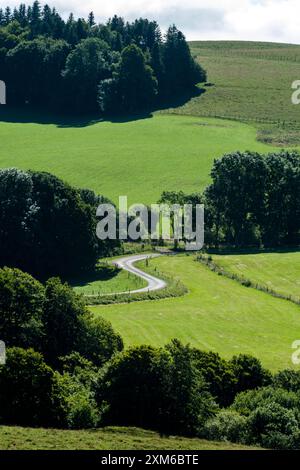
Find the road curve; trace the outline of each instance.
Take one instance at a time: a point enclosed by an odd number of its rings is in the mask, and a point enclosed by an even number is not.
[[[146,287],[135,290],[130,291],[130,293],[140,293],[160,290],[167,286],[166,282],[147,273],[136,267],[133,264],[140,261],[161,256],[160,254],[141,254],[137,255],[132,255],[117,259],[113,262],[116,266],[129,272],[145,280],[148,284]],[[119,292],[115,294],[124,294],[129,292]]]

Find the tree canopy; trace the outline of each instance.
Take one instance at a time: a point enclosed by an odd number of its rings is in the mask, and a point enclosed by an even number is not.
[[[94,14],[90,13],[87,19],[81,18],[75,19],[72,13],[65,22],[53,7],[43,6],[36,0],[32,6],[27,7],[23,4],[13,9],[0,9],[0,61],[1,79],[6,81],[8,104],[21,105],[30,104],[67,112],[86,113],[98,111],[109,114],[138,112],[157,107],[166,100],[174,99],[177,95],[188,92],[198,83],[206,80],[205,72],[192,56],[188,45],[182,32],[172,25],[163,37],[157,22],[140,18],[131,23],[118,16],[109,19],[106,24],[96,24]]]

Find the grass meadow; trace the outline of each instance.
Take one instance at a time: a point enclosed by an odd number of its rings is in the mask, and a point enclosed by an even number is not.
[[[255,448],[224,442],[217,442],[204,440],[196,438],[170,437],[160,437],[158,433],[150,431],[134,428],[111,427],[94,430],[68,430],[40,429],[0,426],[0,450],[109,450],[220,450],[250,450]]]
[[[236,282],[210,271],[207,267],[196,261],[194,255],[181,255],[172,257],[163,257],[151,260],[150,269],[156,268],[157,275],[161,272],[173,277],[177,276],[189,289],[189,293],[183,297],[119,305],[90,307],[94,315],[100,315],[112,322],[115,329],[122,334],[126,346],[143,344],[144,343],[161,347],[173,338],[177,338],[184,342],[201,349],[215,351],[225,358],[229,358],[236,354],[245,353],[258,357],[266,367],[274,371],[280,369],[293,367],[291,360],[291,344],[300,337],[300,307],[290,302],[275,298],[266,293],[242,286]]]

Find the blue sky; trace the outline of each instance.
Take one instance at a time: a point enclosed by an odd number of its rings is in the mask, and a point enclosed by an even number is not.
[[[76,16],[86,17],[90,11],[94,11],[97,21],[104,21],[115,13],[122,16],[126,19],[131,20],[141,16],[156,19],[164,30],[170,24],[175,23],[186,35],[189,40],[204,39],[229,40],[249,40],[300,43],[300,0],[294,0],[83,0],[48,0],[49,6],[55,6],[63,16],[67,16],[70,11],[74,12]],[[20,3],[20,0],[0,0],[1,7],[8,5],[12,7]],[[22,0],[22,3],[31,4],[31,1]]]

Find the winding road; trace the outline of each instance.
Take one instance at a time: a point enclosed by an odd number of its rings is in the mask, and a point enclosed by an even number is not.
[[[161,256],[160,254],[140,254],[138,255],[132,255],[124,257],[114,261],[114,264],[120,268],[125,270],[145,280],[148,284],[146,287],[131,291],[129,293],[140,293],[160,290],[167,286],[166,282],[147,273],[146,273],[132,264],[140,261]],[[119,292],[115,294],[123,294],[129,292]]]

